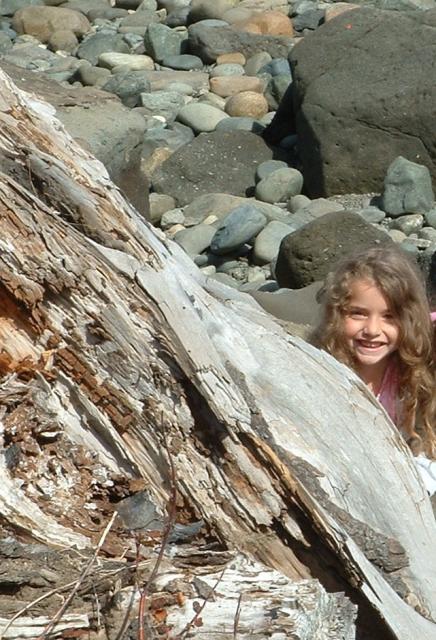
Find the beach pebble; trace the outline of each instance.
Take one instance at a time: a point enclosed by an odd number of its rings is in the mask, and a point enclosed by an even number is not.
[[[211,251],[216,254],[221,255],[230,252],[249,241],[261,231],[265,226],[267,222],[266,218],[253,204],[245,204],[235,208],[224,218],[214,236],[211,243]]]
[[[291,168],[280,168],[270,174],[258,182],[256,186],[255,195],[258,199],[268,203],[281,202],[285,202],[291,197],[300,193],[303,185],[303,176],[298,170]]]
[[[225,110],[228,115],[236,117],[250,117],[256,119],[263,117],[268,111],[268,104],[264,96],[260,93],[249,91],[243,91],[229,98],[226,103]]]
[[[221,121],[229,117],[226,113],[211,105],[204,103],[197,103],[191,102],[180,109],[177,116],[178,121],[190,127],[195,133],[208,132],[215,130],[216,125]]]

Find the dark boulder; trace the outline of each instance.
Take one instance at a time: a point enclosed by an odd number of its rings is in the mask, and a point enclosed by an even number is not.
[[[389,164],[399,155],[428,167],[432,175],[436,179],[436,144],[434,106],[436,102],[436,66],[434,62],[434,44],[436,40],[436,10],[406,12],[384,11],[366,7],[347,12],[329,21],[307,36],[291,51],[290,58],[293,76],[293,85],[267,135],[271,140],[286,131],[297,130],[306,190],[313,197],[353,192],[379,192]]]
[[[275,274],[279,286],[297,290],[319,280],[323,280],[339,259],[355,250],[365,248],[374,244],[389,243],[393,242],[387,233],[366,222],[359,214],[343,211],[338,211],[326,214],[302,227],[284,238],[281,243],[275,269]]]

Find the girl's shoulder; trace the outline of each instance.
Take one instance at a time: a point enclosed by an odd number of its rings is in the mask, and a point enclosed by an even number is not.
[[[433,323],[436,323],[436,311],[432,312],[430,314],[431,319]]]

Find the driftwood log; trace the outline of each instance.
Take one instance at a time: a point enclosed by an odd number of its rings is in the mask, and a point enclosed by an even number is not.
[[[141,553],[151,556],[161,547],[164,558],[150,591],[172,592],[164,578],[188,582],[197,576],[197,597],[208,600],[192,636],[200,638],[354,638],[354,605],[358,605],[357,638],[436,639],[436,524],[430,504],[407,447],[373,396],[351,371],[292,335],[246,296],[203,276],[181,249],[144,221],[110,181],[102,165],[76,144],[54,118],[52,108],[20,90],[0,70],[0,326],[1,414],[0,551],[31,547],[34,560],[54,552],[73,555],[70,578],[96,546],[114,508],[138,494],[144,496],[160,523],[147,527],[135,511],[110,531],[99,555],[132,570],[132,542],[148,531]],[[0,617],[5,637],[44,637],[42,626],[51,619],[38,620],[38,607],[27,609],[24,585],[36,586],[29,575],[13,588],[0,570]],[[174,506],[178,526],[204,521],[198,552],[201,561],[182,562],[184,543],[169,543],[165,549],[149,529],[165,530],[165,516]],[[196,597],[187,589],[182,603],[174,600],[165,604],[166,638],[181,637]],[[95,626],[73,603],[52,633]],[[212,554],[224,554],[221,583],[212,589],[218,571]],[[113,583],[109,590],[113,602],[132,587]],[[8,612],[1,605],[13,595],[21,604]],[[119,639],[114,624],[107,636]],[[21,606],[24,615],[9,623]],[[203,580],[209,599],[198,586]],[[176,483],[177,500],[170,497]]]

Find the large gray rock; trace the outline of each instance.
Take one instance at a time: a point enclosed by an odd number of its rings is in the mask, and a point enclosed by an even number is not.
[[[339,259],[350,252],[376,244],[392,242],[387,233],[365,222],[360,215],[344,211],[327,213],[285,237],[281,243],[275,270],[275,275],[280,287],[296,289],[306,286],[325,277]]]
[[[183,146],[173,153],[153,174],[153,186],[155,191],[172,195],[180,206],[190,203],[197,196],[208,193],[224,192],[234,195],[244,196],[254,188],[256,166],[264,161],[272,158],[272,151],[263,140],[253,133],[242,131],[214,132],[201,134],[190,143]]]
[[[63,124],[70,134],[104,164],[112,180],[121,188],[132,203],[142,213],[148,216],[148,183],[140,169],[140,159],[145,125],[143,117],[123,106],[117,98],[108,93],[92,88],[65,88],[56,82],[48,80],[42,76],[6,63],[1,59],[0,65],[18,87],[36,94],[56,108],[56,116]]]
[[[430,211],[432,207],[434,199],[431,178],[429,171],[426,167],[408,160],[399,155],[390,165],[387,172],[384,183],[384,190],[382,196],[382,209],[391,216],[400,216],[405,213],[424,213]]]
[[[215,62],[218,56],[225,53],[236,52],[243,53],[247,59],[260,51],[268,52],[272,58],[287,57],[293,41],[288,37],[256,34],[235,30],[230,27],[210,27],[199,22],[190,26],[188,30],[188,44],[189,52],[199,56],[204,62],[209,64]]]
[[[278,135],[278,129],[286,123],[290,134],[296,124],[306,190],[312,197],[351,192],[379,192],[389,164],[399,155],[428,167],[432,175],[436,179],[436,140],[434,132],[434,106],[436,102],[436,67],[434,63],[434,44],[436,40],[436,10],[407,12],[379,10],[367,7],[347,12],[326,23],[309,35],[291,51],[290,57],[293,74],[293,97],[287,93],[287,108],[281,110],[280,122],[276,121],[269,131],[270,140]],[[296,121],[291,113],[295,109]]]

